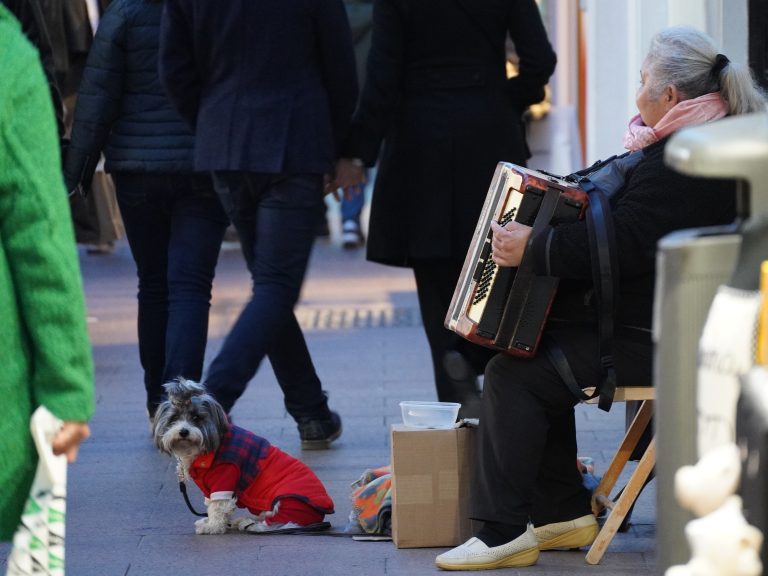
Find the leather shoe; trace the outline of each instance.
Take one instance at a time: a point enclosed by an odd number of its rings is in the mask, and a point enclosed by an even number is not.
[[[525,533],[508,543],[494,547],[489,547],[475,536],[463,544],[436,557],[436,566],[445,570],[480,570],[507,567],[523,567],[535,564],[539,556],[539,549],[535,534],[529,525]]]
[[[336,412],[330,411],[328,417],[323,419],[314,419],[304,420],[298,423],[298,427],[301,441],[301,448],[304,450],[313,450],[328,449],[333,441],[339,438],[342,432],[342,425],[340,417]]]
[[[533,529],[539,545],[540,550],[565,549],[572,549],[590,545],[593,543],[599,532],[598,522],[592,513],[569,521],[547,524]]]

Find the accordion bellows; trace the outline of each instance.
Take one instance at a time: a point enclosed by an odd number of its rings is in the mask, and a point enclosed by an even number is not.
[[[552,224],[583,219],[587,205],[587,194],[573,182],[551,175],[501,161],[497,166],[445,320],[445,326],[470,341],[517,356],[528,357],[535,356],[548,313],[557,289],[559,278],[539,275],[533,272],[533,256],[528,245],[518,268],[498,267],[491,258],[492,220],[503,226],[513,220],[533,227],[532,240],[540,229]]]

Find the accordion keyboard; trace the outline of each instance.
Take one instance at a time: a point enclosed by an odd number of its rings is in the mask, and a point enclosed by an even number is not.
[[[473,276],[477,283],[475,292],[473,297],[472,306],[475,306],[484,300],[488,294],[493,283],[494,278],[498,268],[492,258],[492,229],[488,233],[482,253],[475,272]],[[499,225],[503,227],[514,219],[516,211],[516,207],[506,212],[499,220]]]

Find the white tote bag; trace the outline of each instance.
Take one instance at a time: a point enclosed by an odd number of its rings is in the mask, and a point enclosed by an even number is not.
[[[29,496],[23,512],[19,526],[14,536],[12,549],[8,561],[7,576],[26,576],[30,575],[57,576],[64,576],[64,541],[65,533],[67,461],[64,455],[54,456],[52,450],[52,439],[62,426],[62,422],[41,405],[34,413],[31,419],[31,431],[39,456],[38,465]]]

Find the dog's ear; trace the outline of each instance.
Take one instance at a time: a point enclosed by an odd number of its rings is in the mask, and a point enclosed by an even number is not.
[[[172,407],[171,402],[166,400],[159,405],[153,418],[153,440],[156,448],[157,448],[162,452],[167,452],[167,450],[163,443],[163,435],[168,425],[169,416],[172,411]]]
[[[218,447],[221,439],[226,433],[230,426],[229,417],[220,404],[210,394],[205,394],[194,398],[191,401],[193,405],[197,405],[197,409],[202,413],[206,413],[209,426],[209,430],[203,429],[204,439],[204,448],[206,452],[215,451]],[[209,433],[214,429],[216,433]]]
[[[226,433],[230,426],[230,422],[228,414],[227,414],[219,403],[211,397],[209,396],[213,402],[212,413],[214,416],[215,423],[218,429],[220,436],[222,436]]]

